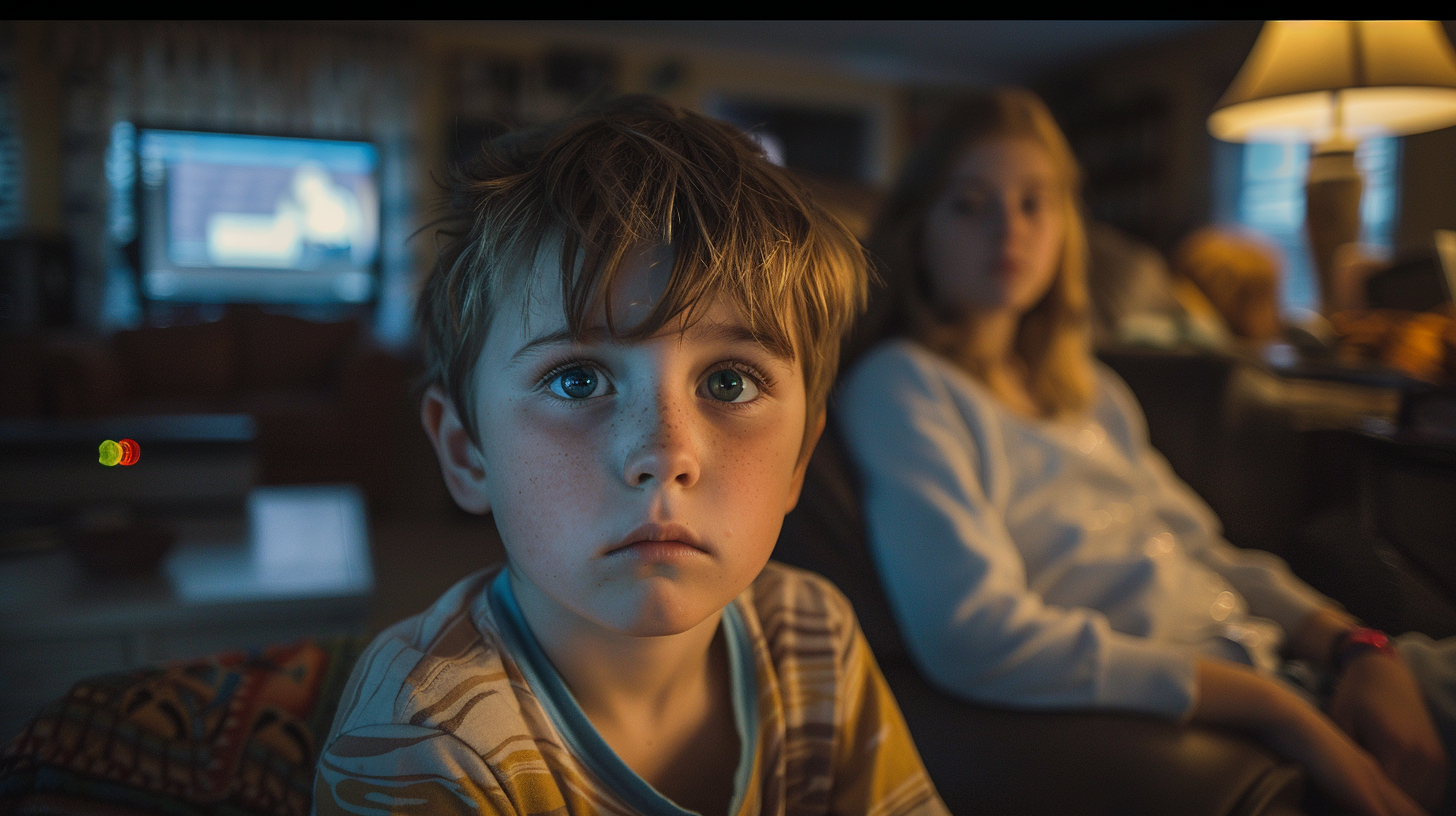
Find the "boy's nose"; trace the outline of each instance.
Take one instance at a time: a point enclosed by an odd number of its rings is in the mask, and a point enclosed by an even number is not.
[[[670,400],[659,398],[645,409],[638,443],[626,458],[624,477],[628,484],[634,487],[652,487],[656,484],[675,483],[681,487],[692,487],[700,476],[700,465],[687,408],[673,404]]]

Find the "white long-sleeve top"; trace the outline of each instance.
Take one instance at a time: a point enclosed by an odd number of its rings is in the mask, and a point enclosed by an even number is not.
[[[1082,420],[1034,420],[1009,411],[977,381],[947,360],[905,339],[879,345],[847,374],[836,401],[841,431],[861,475],[870,544],[902,634],[926,677],[950,693],[981,702],[1018,707],[1122,709],[1182,718],[1190,714],[1195,694],[1194,661],[1200,654],[1228,658],[1273,672],[1283,637],[1317,607],[1334,603],[1295,578],[1283,561],[1268,553],[1236,548],[1223,539],[1215,516],[1151,446],[1137,402],[1117,376],[1099,364],[1097,400]]]

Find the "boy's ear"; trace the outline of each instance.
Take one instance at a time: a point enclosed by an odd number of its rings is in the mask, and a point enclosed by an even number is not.
[[[806,430],[803,451],[794,472],[785,513],[792,511],[796,505],[800,495],[805,478],[808,464],[812,456],[813,451],[826,426],[826,413],[821,411],[811,427]]]
[[[421,417],[424,428],[434,447],[449,492],[460,507],[468,512],[480,514],[490,513],[484,457],[467,432],[451,399],[439,386],[431,385],[424,393],[421,408]]]

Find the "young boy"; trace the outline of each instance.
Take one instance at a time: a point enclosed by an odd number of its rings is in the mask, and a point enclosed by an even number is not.
[[[767,562],[820,433],[841,337],[866,297],[865,261],[854,238],[733,128],[659,101],[638,97],[616,101],[552,127],[495,141],[458,181],[452,203],[460,227],[423,286],[419,308],[429,365],[422,414],[451,494],[469,512],[494,514],[508,562],[464,578],[428,610],[381,633],[357,664],[318,767],[315,808],[322,813],[944,814],[847,601],[822,578]]]

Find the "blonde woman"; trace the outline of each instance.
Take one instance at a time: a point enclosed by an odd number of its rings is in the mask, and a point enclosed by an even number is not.
[[[1149,445],[1141,412],[1124,384],[1093,359],[1088,342],[1084,230],[1077,204],[1078,169],[1064,138],[1040,100],[1025,92],[1002,89],[975,99],[949,117],[911,161],[869,240],[891,295],[880,342],[861,357],[844,380],[837,403],[840,427],[861,475],[871,546],[900,628],[923,674],[944,691],[978,702],[1028,708],[1116,709],[1245,729],[1304,767],[1335,801],[1364,814],[1417,813],[1440,802],[1447,775],[1443,749],[1417,677],[1451,670],[1450,644],[1402,640],[1400,652],[1296,578],[1277,557],[1228,545],[1212,513]],[[1304,659],[1339,674],[1325,714],[1279,675],[1287,657]]]

